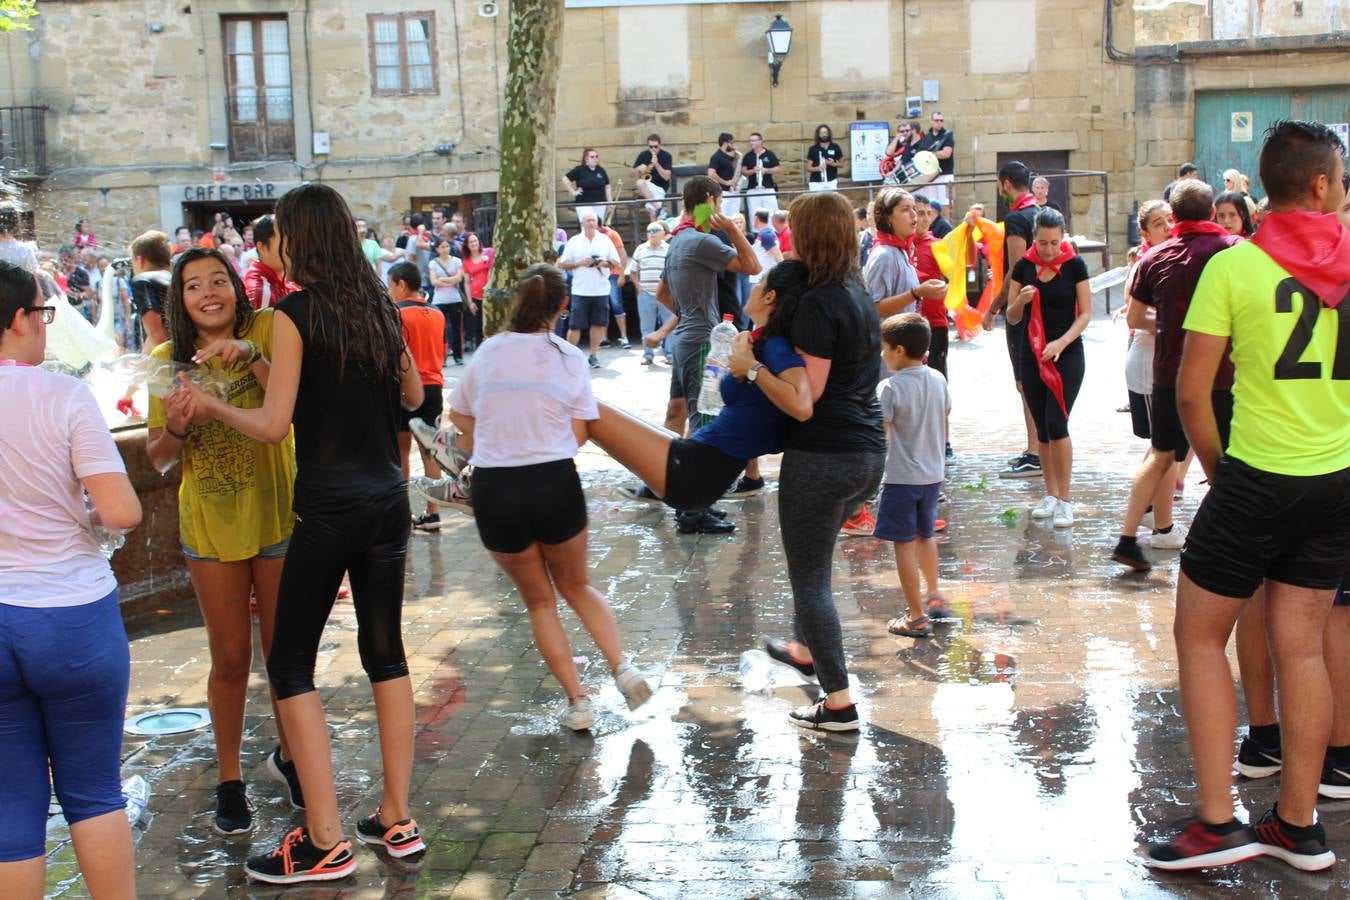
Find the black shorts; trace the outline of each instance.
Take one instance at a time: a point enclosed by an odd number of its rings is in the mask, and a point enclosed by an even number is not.
[[[1128,391],[1129,405],[1133,431],[1136,437],[1147,440],[1151,438],[1152,430],[1151,424],[1152,414],[1152,395]]]
[[[441,385],[423,385],[424,396],[423,403],[416,410],[410,411],[400,408],[400,432],[410,432],[409,423],[414,419],[420,419],[432,427],[437,427],[438,419],[443,410],[443,397]]]
[[[573,294],[571,300],[571,304],[568,317],[568,330],[584,330],[590,327],[604,327],[608,325],[609,317],[609,295],[597,296],[584,296]]]
[[[745,468],[747,460],[735,458],[708,444],[691,439],[677,438],[672,443],[667,458],[665,504],[679,510],[705,510],[724,495]]]
[[[1153,392],[1151,446],[1160,453],[1172,451],[1177,462],[1183,461],[1190,452],[1190,445],[1179,417],[1175,388],[1155,388]],[[1212,402],[1222,447],[1228,447],[1233,409],[1232,394],[1230,390],[1217,390],[1212,393]]]
[[[1247,599],[1266,578],[1290,585],[1319,590],[1335,589],[1345,575],[1350,545],[1350,469],[1319,476],[1286,476],[1258,470],[1228,455],[1219,462],[1218,471],[1198,511],[1181,554],[1181,570],[1202,589],[1227,597]]]
[[[1005,336],[1009,357],[1012,367],[1015,382],[1021,383],[1022,379],[1021,363],[1026,340],[1025,333],[1025,317],[1016,324],[1008,323],[1005,316]]]
[[[567,459],[527,466],[494,468],[476,467],[473,472],[472,485],[474,520],[484,546],[490,551],[502,553],[521,553],[537,542],[552,545],[564,543],[584,531],[588,525],[585,499],[573,460]]]

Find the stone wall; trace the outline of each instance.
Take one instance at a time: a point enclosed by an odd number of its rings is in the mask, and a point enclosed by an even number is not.
[[[481,18],[476,1],[458,0],[397,9],[402,12],[427,10],[434,16],[439,93],[433,96],[373,96],[368,14],[395,11],[378,0],[314,0],[309,16],[286,0],[200,0],[191,4],[161,0],[88,0],[76,4],[44,3],[31,31],[0,36],[0,48],[9,63],[0,75],[0,105],[47,105],[48,179],[25,197],[37,214],[38,237],[46,246],[69,240],[75,219],[86,218],[104,243],[116,249],[147,228],[179,225],[160,213],[160,186],[213,184],[218,170],[227,185],[322,180],[334,183],[380,231],[392,228],[413,197],[461,195],[496,191],[499,84],[505,82],[505,17]],[[229,159],[222,15],[281,15],[288,20],[296,150],[294,161],[235,164]],[[311,151],[314,130],[331,135],[331,152],[317,157]],[[441,142],[455,144],[451,156],[437,155],[432,149]]]
[[[577,9],[567,11],[555,178],[576,164],[584,147],[596,146],[613,181],[624,180],[620,196],[631,196],[633,181],[626,170],[650,131],[658,131],[678,164],[706,165],[719,131],[732,131],[742,143],[749,132],[759,130],[786,166],[779,183],[800,189],[804,176],[803,156],[818,123],[829,123],[847,153],[848,123],[858,120],[896,122],[906,96],[921,95],[924,81],[937,80],[939,100],[923,103],[923,117],[941,109],[957,137],[957,173],[992,172],[999,152],[1067,150],[1072,167],[1110,172],[1113,212],[1128,208],[1133,186],[1133,70],[1107,62],[1102,48],[1101,6],[1068,0],[904,0],[832,0],[815,2]],[[776,12],[782,12],[794,28],[793,44],[776,89],[770,86],[764,33]],[[1105,213],[1097,181],[1074,181],[1075,229],[1100,235]],[[993,183],[956,191],[959,209],[975,199],[994,202]],[[614,43],[621,36],[660,60],[637,64],[635,50]],[[1131,33],[1131,11],[1126,5],[1117,9],[1118,28]]]
[[[1168,45],[1191,41],[1210,40],[1213,36],[1213,19],[1209,12],[1210,0],[1152,0],[1135,4],[1135,43],[1139,46]]]

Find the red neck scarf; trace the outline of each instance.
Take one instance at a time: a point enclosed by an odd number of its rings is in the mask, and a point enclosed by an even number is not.
[[[915,245],[915,234],[903,238],[893,234],[877,231],[874,241],[884,246],[894,247],[902,252],[912,268],[916,267],[917,261]]]
[[[1350,233],[1333,214],[1294,211],[1268,213],[1252,241],[1302,284],[1318,296],[1327,307],[1334,308],[1350,293]]]
[[[1054,360],[1041,358],[1048,343],[1042,313],[1040,287],[1033,282],[1033,291],[1028,314],[1024,314],[1028,341],[1038,365],[1039,373],[1043,382],[1059,404],[1067,419],[1069,414],[1064,394],[1064,384]],[[1054,261],[1045,262],[1033,246],[1022,258],[1036,266],[1037,281],[1047,270],[1057,276],[1061,273],[1062,266],[1077,255],[1070,241],[1064,241],[1061,245],[1061,253]]]
[[[1017,212],[1029,208],[1034,207],[1038,205],[1034,194],[1030,193],[1024,193],[1015,200],[1010,211]]]
[[[693,220],[686,217],[682,217],[679,223],[671,232],[672,239],[677,234],[685,230],[693,229],[698,230]]]
[[[1077,255],[1072,244],[1066,240],[1061,243],[1060,255],[1053,260],[1048,262],[1044,260],[1034,246],[1030,248],[1022,258],[1036,265],[1037,280],[1048,271],[1057,277],[1061,272],[1062,266],[1072,259]]]
[[[1172,237],[1179,237],[1191,234],[1208,234],[1220,236],[1226,236],[1230,233],[1215,221],[1209,220],[1200,221],[1184,220],[1179,220],[1175,224],[1171,232]]]

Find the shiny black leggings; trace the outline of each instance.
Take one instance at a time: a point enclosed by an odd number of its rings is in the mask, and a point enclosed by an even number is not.
[[[390,497],[337,514],[311,514],[297,520],[288,549],[280,583],[273,642],[267,661],[268,676],[279,700],[316,690],[313,678],[319,645],[345,571],[349,573],[358,630],[358,648],[363,668],[372,684],[409,675],[400,633],[405,563],[410,529],[406,492],[401,490]]]

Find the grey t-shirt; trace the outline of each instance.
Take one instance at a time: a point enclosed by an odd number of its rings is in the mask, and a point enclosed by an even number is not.
[[[898,248],[882,244],[874,244],[863,272],[864,282],[870,295],[875,303],[918,287],[919,281],[916,271]],[[900,312],[911,312],[915,310],[915,305],[912,303]]]
[[[725,244],[714,235],[688,228],[679,232],[669,242],[662,279],[668,286],[675,311],[681,317],[672,337],[678,343],[700,343],[709,341],[712,328],[720,321],[718,301],[718,277],[737,256],[735,249]]]
[[[887,424],[887,454],[884,483],[911,485],[930,485],[942,482],[945,472],[946,417],[951,407],[947,383],[940,373],[926,365],[917,365],[900,370],[882,383],[879,394],[882,417]]]

